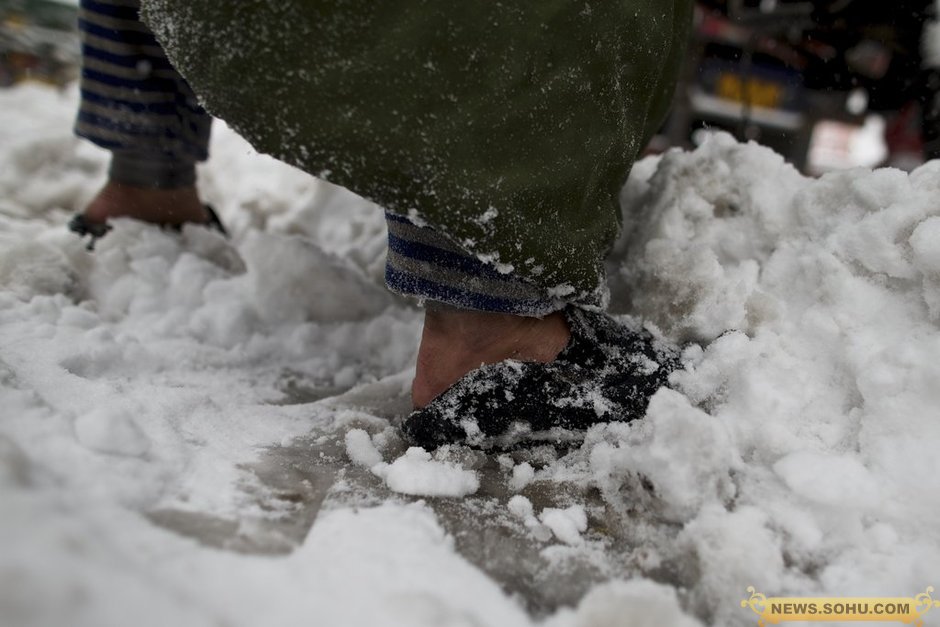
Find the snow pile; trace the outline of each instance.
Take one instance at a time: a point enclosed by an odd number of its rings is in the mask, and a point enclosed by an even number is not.
[[[550,627],[636,625],[752,625],[754,617],[739,605],[749,585],[768,595],[910,596],[937,582],[940,513],[940,359],[940,162],[912,172],[858,170],[805,179],[769,150],[718,136],[692,153],[673,152],[638,164],[623,193],[626,229],[610,260],[613,304],[678,341],[696,341],[685,349],[686,369],[654,397],[644,421],[595,426],[573,452],[543,447],[493,458],[465,450],[404,450],[391,419],[405,411],[421,313],[387,295],[380,286],[385,234],[377,208],[251,151],[223,126],[216,129],[213,160],[199,172],[203,192],[232,231],[231,241],[196,226],[175,234],[121,219],[92,255],[63,226],[104,180],[105,155],[69,137],[76,95],[28,86],[0,93],[6,123],[0,130],[0,573],[0,613],[11,625],[209,625],[546,625]],[[548,597],[535,619],[519,602]]]
[[[732,606],[743,585],[782,593],[877,594],[921,589],[935,578],[940,552],[934,521],[940,520],[939,460],[933,452],[940,441],[940,340],[936,254],[940,162],[929,163],[909,175],[897,170],[839,172],[814,180],[803,179],[771,151],[719,136],[693,153],[668,153],[648,179],[632,179],[624,195],[630,227],[613,263],[626,302],[676,339],[698,338],[707,346],[687,349],[688,370],[675,375],[676,392],[663,390],[654,398],[645,421],[595,429],[585,447],[595,479],[611,505],[643,509],[652,517],[682,526],[677,545],[664,542],[656,549],[685,568],[699,569],[690,593],[691,605],[712,613],[717,624],[736,624],[743,620]]]
[[[710,340],[728,329],[747,328],[771,313],[758,288],[761,266],[783,237],[796,226],[791,199],[807,185],[805,179],[770,150],[739,150],[728,135],[719,135],[690,158],[672,156],[641,162],[622,193],[622,204],[626,209],[623,234],[610,261],[614,307],[657,322],[666,333],[683,340]]]
[[[694,627],[701,624],[683,614],[676,593],[672,588],[641,580],[627,582],[616,582],[600,586],[588,594],[574,615],[563,617],[571,623],[560,620],[550,621],[545,627],[552,627],[563,624],[569,624],[575,627],[618,627],[627,624],[631,627],[660,627],[666,625],[673,627]]]
[[[249,269],[247,280],[251,283],[254,300],[259,306],[259,313],[265,320],[279,323],[304,321],[310,319],[325,322],[366,319],[377,315],[390,304],[391,298],[388,292],[381,287],[370,282],[356,268],[344,260],[321,249],[311,241],[295,237],[259,234],[253,234],[246,239],[243,254]]]
[[[143,456],[150,449],[150,442],[135,421],[131,412],[119,406],[110,406],[95,409],[78,417],[75,422],[75,434],[78,441],[87,448],[102,453],[135,457]]]
[[[687,398],[670,390],[661,390],[652,400],[645,420],[634,424],[620,423],[592,432],[584,448],[590,451],[590,466],[594,480],[613,507],[634,508],[639,504],[654,511],[662,518],[682,522],[695,513],[706,503],[731,501],[737,489],[731,478],[731,471],[740,465],[727,429],[690,403]],[[618,495],[627,491],[632,497],[624,500]]]

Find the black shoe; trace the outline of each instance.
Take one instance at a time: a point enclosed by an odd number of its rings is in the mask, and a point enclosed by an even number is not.
[[[227,238],[229,235],[227,230],[216,213],[211,205],[206,204],[204,207],[209,218],[208,222],[204,225],[208,228],[216,230],[222,235]]]
[[[103,223],[91,222],[82,214],[77,214],[72,217],[68,224],[68,229],[82,237],[89,235],[89,240],[86,246],[86,250],[93,251],[96,241],[106,235],[112,228],[109,224]]]
[[[68,224],[68,229],[82,237],[89,235],[90,237],[86,249],[93,252],[97,240],[102,238],[112,229],[111,225],[105,223],[91,222],[82,214],[75,214]],[[208,228],[216,230],[224,236],[228,238],[228,233],[214,209],[209,205],[203,205],[209,220],[203,225]],[[167,227],[177,231],[181,230],[180,224]]]
[[[424,408],[412,412],[402,423],[403,436],[410,443],[430,450],[444,444],[457,443],[483,448],[509,448],[524,443],[577,440],[589,426],[602,422],[631,421],[644,415],[651,396],[667,382],[669,374],[680,367],[679,350],[655,339],[645,330],[627,328],[604,314],[569,308],[565,313],[571,332],[570,342],[552,363],[508,361],[482,367],[467,374]]]

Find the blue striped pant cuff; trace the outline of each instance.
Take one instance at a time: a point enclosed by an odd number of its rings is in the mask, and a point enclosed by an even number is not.
[[[192,163],[207,159],[211,118],[202,108],[187,83],[173,68],[150,31],[138,19],[138,2],[134,0],[81,0],[79,26],[83,44],[83,64],[81,76],[81,102],[75,126],[75,134],[116,153],[112,174],[134,177],[144,169],[145,180],[154,180],[154,171],[159,186],[176,185],[179,180],[188,178]],[[119,154],[152,155],[146,159],[137,159],[133,167],[120,163]]]
[[[386,285],[394,292],[421,300],[439,303],[460,309],[540,317],[562,309],[566,303],[548,295],[545,289],[511,274],[503,273],[462,248],[440,232],[429,227],[419,226],[404,216],[386,212],[388,231],[388,258],[386,266]]]

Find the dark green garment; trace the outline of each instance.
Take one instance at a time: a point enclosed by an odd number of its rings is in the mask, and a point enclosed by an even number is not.
[[[691,0],[329,0],[143,0],[143,15],[209,111],[228,122],[258,149],[371,199],[388,210],[421,218],[473,252],[504,265],[575,302],[597,305],[604,291],[602,261],[619,229],[618,192],[637,155],[666,116],[691,22]]]

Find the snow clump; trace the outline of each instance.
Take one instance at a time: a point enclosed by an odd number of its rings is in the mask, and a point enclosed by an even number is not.
[[[430,453],[419,447],[411,447],[400,457],[390,464],[383,463],[373,467],[373,472],[384,479],[390,490],[404,494],[433,497],[462,497],[473,494],[479,489],[479,478],[474,471],[464,469],[454,462],[433,460]]]

